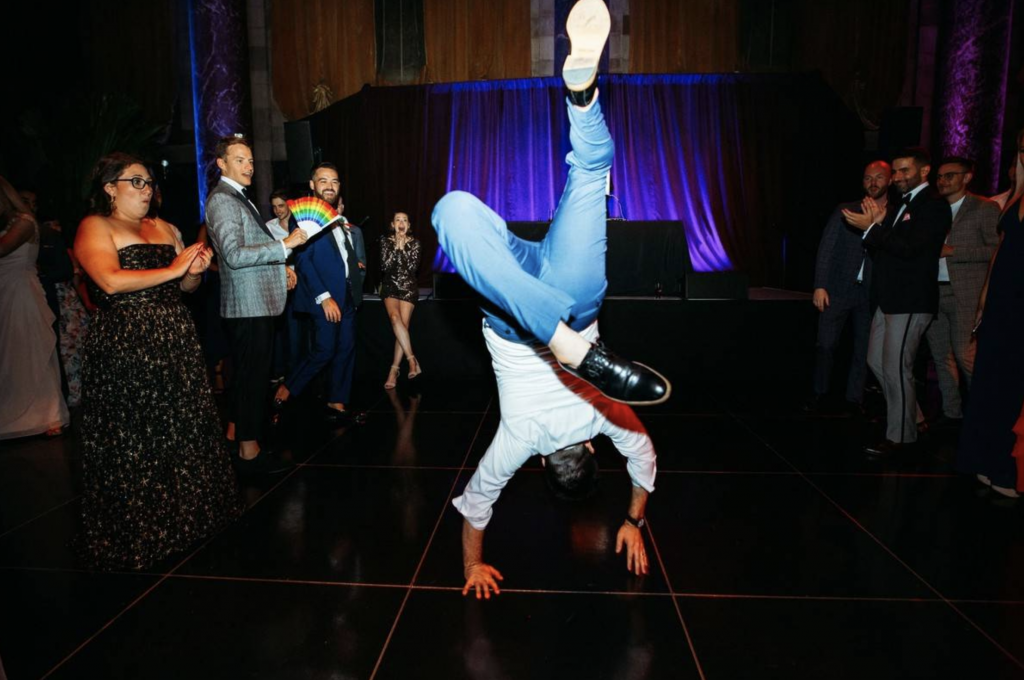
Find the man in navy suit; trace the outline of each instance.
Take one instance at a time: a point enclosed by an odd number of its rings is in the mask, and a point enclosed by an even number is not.
[[[301,393],[317,373],[326,366],[329,372],[326,416],[335,423],[347,417],[346,405],[350,399],[355,357],[355,312],[362,300],[366,261],[364,241],[360,229],[344,220],[342,224],[318,234],[297,257],[298,282],[293,302],[295,311],[310,314],[313,320],[314,340],[312,349],[299,363],[277,390],[274,403],[279,407],[293,394]],[[310,185],[316,196],[330,204],[341,213],[345,209],[340,194],[340,182],[337,167],[324,161],[313,168]]]
[[[816,346],[813,393],[804,410],[810,412],[818,411],[828,391],[835,353],[848,318],[852,322],[853,340],[853,353],[848,374],[845,395],[848,410],[860,412],[867,369],[866,361],[871,320],[869,295],[871,271],[871,261],[864,246],[862,232],[846,223],[842,209],[860,211],[860,202],[837,205],[825,228],[818,249],[814,281],[813,304],[820,313]],[[872,199],[882,208],[887,208],[888,193],[893,173],[887,162],[879,160],[868,164],[864,171],[862,183],[865,196]]]

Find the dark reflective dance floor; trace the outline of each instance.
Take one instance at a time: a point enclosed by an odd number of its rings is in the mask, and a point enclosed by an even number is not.
[[[649,506],[646,539],[653,571],[643,579],[629,575],[613,543],[629,497],[630,480],[608,440],[596,442],[602,475],[598,496],[575,507],[553,500],[533,462],[503,492],[486,535],[485,558],[505,574],[502,595],[485,603],[461,596],[460,518],[449,501],[461,492],[497,426],[500,411],[493,384],[424,382],[414,395],[403,382],[397,394],[386,395],[376,383],[358,388],[366,423],[332,430],[292,406],[276,437],[299,465],[290,472],[244,484],[249,509],[239,521],[187,554],[175,555],[144,573],[94,573],[77,568],[68,544],[76,530],[79,496],[75,435],[6,443],[0,451],[0,654],[9,678],[480,678],[709,678],[851,678],[1024,678],[1024,512],[950,472],[957,432],[934,432],[916,455],[890,463],[867,462],[859,450],[879,426],[834,416],[802,417],[792,386],[740,385],[724,391],[677,384],[674,398],[661,407],[639,411],[658,449],[659,476]]]

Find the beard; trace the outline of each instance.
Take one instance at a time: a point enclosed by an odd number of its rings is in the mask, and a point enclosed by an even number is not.
[[[338,205],[339,195],[335,193],[329,198],[322,193],[316,191],[316,196],[322,200],[330,204],[333,208],[337,209]]]

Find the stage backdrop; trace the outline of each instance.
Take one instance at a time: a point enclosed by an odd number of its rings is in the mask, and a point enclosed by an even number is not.
[[[617,147],[612,172],[612,216],[621,211],[626,220],[677,221],[683,223],[695,271],[739,270],[749,274],[752,285],[809,287],[816,245],[823,224],[836,202],[859,197],[861,135],[859,122],[816,74],[698,75],[606,76],[600,80],[602,106]],[[462,189],[478,195],[509,221],[546,221],[553,212],[567,175],[568,131],[562,81],[548,78],[366,89],[309,118],[314,144],[324,158],[339,165],[347,215],[357,223],[367,218],[364,228],[370,248],[370,286],[378,280],[376,243],[394,211],[406,211],[426,249],[419,279],[427,286],[431,271],[448,267],[429,222],[433,205],[447,190]]]

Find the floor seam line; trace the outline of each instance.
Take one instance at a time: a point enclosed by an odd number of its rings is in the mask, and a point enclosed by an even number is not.
[[[461,470],[455,474],[453,481],[423,552],[409,583],[404,597],[389,631],[370,676],[368,680],[374,680],[382,663],[406,605],[413,591],[418,577],[433,541],[442,522],[462,472]],[[471,454],[494,399],[492,395],[484,412],[481,416],[475,433],[467,448],[463,463],[463,467]]]
[[[672,603],[680,623],[699,676],[702,680],[706,679],[695,645],[673,589],[670,578],[654,536],[653,526],[648,517],[647,528],[648,532],[654,552],[670,595]]]
[[[769,443],[745,421],[729,410],[729,415],[790,467],[797,472],[799,477],[874,542],[893,559],[965,621],[1020,668],[1024,670],[1024,664],[1015,656],[962,611],[948,598],[899,556],[895,552],[841,505],[776,449],[773,445]]]
[[[40,680],[44,680],[69,661],[83,649],[163,583],[169,579],[179,569],[221,533],[222,529],[207,538],[152,585],[120,611],[98,630],[84,640],[81,644],[43,675]],[[243,516],[297,472],[301,466],[295,466],[291,471],[258,498],[251,506],[246,508],[239,519]],[[342,435],[336,434],[312,456],[316,455]]]

